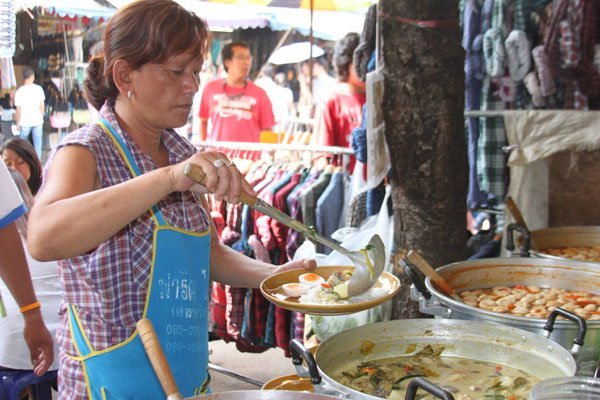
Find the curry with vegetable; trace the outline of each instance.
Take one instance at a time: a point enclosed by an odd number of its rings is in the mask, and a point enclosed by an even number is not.
[[[398,357],[375,360],[363,361],[350,368],[346,368],[333,375],[334,379],[346,386],[370,395],[395,400],[403,399],[410,380],[417,377],[423,377],[452,393],[456,400],[526,400],[531,389],[540,379],[526,372],[495,363],[457,357],[443,356],[444,346],[438,345],[413,345],[408,346],[406,351],[408,355]],[[416,399],[436,399],[430,394],[418,394]]]

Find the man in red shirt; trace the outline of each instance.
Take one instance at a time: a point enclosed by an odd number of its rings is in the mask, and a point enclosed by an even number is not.
[[[360,125],[362,120],[362,109],[366,100],[365,91],[365,83],[361,81],[354,69],[353,54],[359,43],[359,35],[355,33],[349,33],[337,42],[334,49],[333,62],[338,78],[338,82],[324,102],[317,105],[315,117],[315,127],[313,140],[316,144],[324,146],[334,146],[349,147],[351,131]]]
[[[252,65],[252,57],[246,43],[234,42],[224,46],[221,53],[224,67],[227,74],[226,79],[217,79],[210,82],[205,86],[201,99],[199,114],[201,120],[200,135],[200,140],[223,141],[258,142],[262,130],[271,130],[275,122],[270,101],[265,91],[247,78]],[[208,122],[210,118],[211,128],[209,133]]]

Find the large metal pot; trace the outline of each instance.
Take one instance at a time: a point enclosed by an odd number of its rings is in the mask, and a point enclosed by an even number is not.
[[[340,371],[355,365],[357,361],[363,361],[402,356],[406,354],[407,346],[414,344],[439,344],[447,346],[443,355],[477,359],[507,365],[532,374],[542,379],[564,376],[573,376],[577,368],[574,359],[567,350],[547,339],[523,330],[491,323],[461,321],[438,319],[410,319],[391,321],[371,324],[347,330],[328,339],[321,344],[314,357],[297,341],[292,341],[291,346],[292,357],[300,375],[307,374],[300,366],[302,357],[306,360],[316,393],[323,390],[323,380],[337,391],[351,399],[378,399],[377,397],[360,392],[341,384],[331,377]],[[367,339],[375,344],[373,351],[366,355],[361,354],[360,347]]]
[[[507,231],[507,248],[510,252],[515,248],[512,238],[514,230],[524,233],[525,239],[521,243],[521,248],[518,252],[519,255],[551,259],[559,261],[576,261],[575,259],[555,256],[543,252],[544,249],[577,246],[600,246],[600,226],[581,226],[555,227],[536,230],[529,232],[522,226],[515,224],[510,224]],[[531,249],[529,240],[527,240],[528,234],[538,248],[536,249]],[[593,261],[579,260],[591,263]],[[599,266],[600,262],[593,262]]]
[[[242,390],[238,391],[234,391],[220,392],[198,397],[188,398],[184,400],[334,400],[339,398],[321,394],[293,391],[253,390]]]
[[[496,286],[512,286],[517,284],[587,291],[593,293],[600,293],[600,270],[594,264],[571,261],[558,262],[554,260],[537,258],[495,258],[452,263],[435,270],[457,291],[485,288]],[[425,283],[426,292],[417,291],[414,284],[411,289],[411,297],[419,302],[419,307],[422,312],[443,318],[484,321],[498,323],[526,330],[539,335],[544,335],[545,320],[498,313],[470,306],[460,301],[445,295],[436,289],[427,277]],[[577,324],[567,320],[556,320],[551,339],[568,349],[577,337],[579,328]],[[600,347],[600,321],[589,320],[587,324],[588,330],[583,348],[594,359]]]

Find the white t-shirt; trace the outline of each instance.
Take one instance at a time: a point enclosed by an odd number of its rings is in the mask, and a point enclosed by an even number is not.
[[[20,126],[27,127],[31,127],[43,125],[43,115],[40,109],[40,103],[44,103],[45,96],[42,88],[38,84],[22,85],[15,93],[15,107],[21,107],[20,119],[18,122]]]
[[[19,192],[5,164],[2,162],[0,165],[0,229],[1,229],[13,222],[25,213],[26,209]]]
[[[277,126],[273,129],[278,132],[284,131],[285,127],[282,123],[289,118],[290,114],[289,106],[293,101],[293,94],[290,89],[279,85],[271,79],[267,77],[263,77],[256,80],[254,83],[264,89],[271,102],[274,116],[277,123]]]

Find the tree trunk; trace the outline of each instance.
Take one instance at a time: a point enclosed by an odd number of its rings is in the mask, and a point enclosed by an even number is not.
[[[380,0],[380,23],[383,40],[383,60],[385,68],[385,90],[382,109],[386,126],[386,139],[391,155],[391,177],[395,232],[394,241],[397,253],[401,256],[411,249],[418,251],[431,264],[436,267],[464,259],[466,255],[466,219],[467,161],[464,121],[464,52],[460,44],[461,36],[458,23],[458,0]],[[418,304],[407,298],[407,290],[395,299],[393,318],[413,317]],[[454,23],[451,27],[423,28],[415,26],[416,21],[437,21]]]

